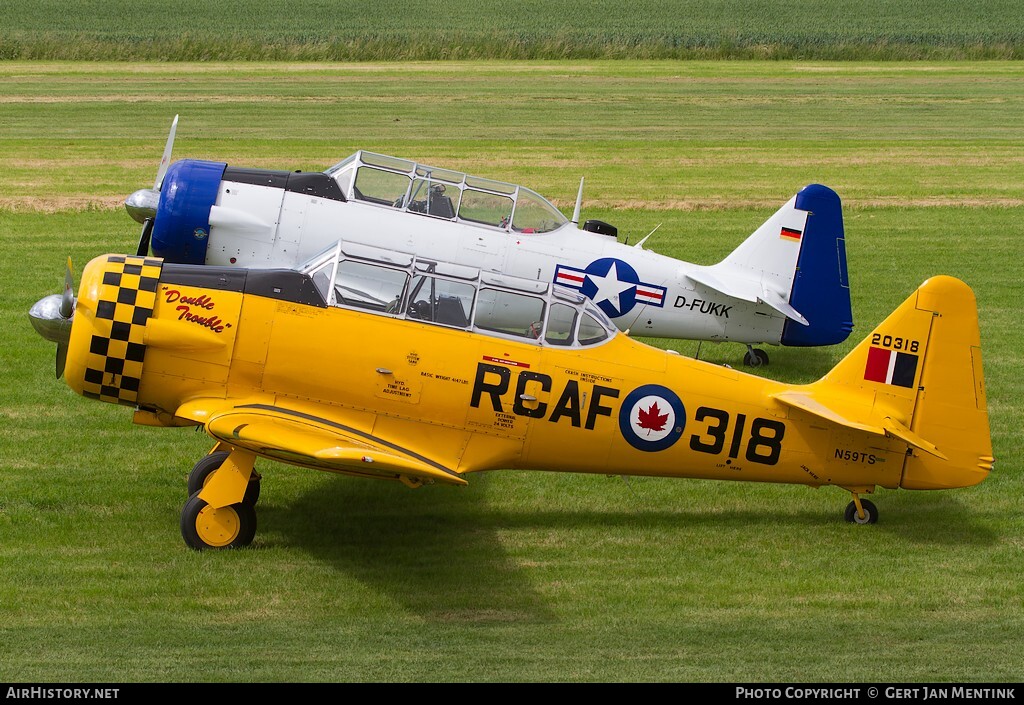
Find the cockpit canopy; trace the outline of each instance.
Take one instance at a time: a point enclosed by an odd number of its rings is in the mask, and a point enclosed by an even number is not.
[[[609,339],[618,331],[609,319],[580,293],[557,285],[488,272],[465,266],[422,259],[411,255],[353,243],[341,242],[310,260],[301,270],[309,276],[328,305],[365,311],[387,316],[465,330],[542,345],[569,347],[592,346]]]
[[[525,234],[551,232],[570,222],[561,212],[539,194],[520,186],[472,176],[459,172],[422,165],[413,161],[360,151],[325,171],[336,180],[342,192],[348,199],[432,217],[507,230]]]

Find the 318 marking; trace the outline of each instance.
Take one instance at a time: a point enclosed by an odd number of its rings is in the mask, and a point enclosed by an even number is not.
[[[738,458],[743,441],[747,418],[746,414],[737,414],[730,433],[730,415],[727,411],[710,407],[698,407],[694,417],[697,422],[708,421],[704,432],[690,436],[690,448],[695,451],[718,455],[724,450],[728,441],[728,457],[733,459]],[[756,417],[751,422],[744,454],[745,459],[751,462],[773,465],[778,463],[782,449],[781,445],[785,430],[783,422]],[[705,441],[705,435],[711,439]]]

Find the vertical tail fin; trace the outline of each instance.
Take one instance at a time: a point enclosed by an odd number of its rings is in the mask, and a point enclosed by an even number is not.
[[[871,405],[871,417],[891,435],[905,439],[911,448],[904,464],[901,487],[909,489],[937,489],[968,486],[980,483],[994,466],[981,358],[980,338],[975,297],[971,289],[960,280],[943,275],[929,279],[819,382],[813,385],[815,398],[834,400],[833,408],[843,406],[844,400]]]
[[[807,326],[792,316],[786,321],[781,338],[782,345],[811,346],[835,344],[846,340],[853,327],[845,248],[845,238],[840,199],[834,191],[822,185],[812,184],[804,188],[733,251],[715,269],[759,282],[763,301],[770,304],[775,300],[786,302],[807,321]]]

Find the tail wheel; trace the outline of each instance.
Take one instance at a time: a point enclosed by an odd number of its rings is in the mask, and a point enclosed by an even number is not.
[[[749,367],[753,367],[755,368],[768,365],[769,363],[769,358],[766,352],[762,349],[754,349],[748,347],[748,352],[745,353],[743,359],[743,364]]]
[[[865,516],[862,519],[858,514],[856,503],[851,501],[846,508],[844,517],[847,523],[864,524],[873,524],[877,522],[879,513],[877,508],[871,501],[861,498],[860,503],[864,511]]]
[[[218,451],[205,456],[196,463],[189,475],[188,482],[188,494],[191,496],[203,489],[211,476],[222,464],[229,455],[229,451]],[[260,495],[260,477],[255,471],[250,479],[242,502],[255,507]]]
[[[186,502],[181,515],[181,532],[186,545],[195,550],[238,548],[250,545],[255,537],[256,527],[256,514],[254,506],[244,502],[220,508],[212,508],[195,493]]]

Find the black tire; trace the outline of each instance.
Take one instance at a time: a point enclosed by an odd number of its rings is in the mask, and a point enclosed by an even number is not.
[[[846,508],[844,516],[846,522],[860,524],[875,524],[878,519],[878,508],[869,500],[861,499],[861,504],[866,516],[863,520],[858,516],[856,504],[851,501]]]
[[[254,507],[258,501],[261,490],[261,484],[259,476],[254,473],[249,480],[245,494],[242,501],[249,506]]]
[[[196,494],[191,495],[182,510],[180,526],[183,539],[190,548],[198,551],[245,547],[251,544],[255,536],[257,525],[255,507],[246,503],[240,503],[214,510]]]
[[[188,493],[190,497],[202,489],[213,472],[218,469],[229,455],[229,451],[219,451],[207,455],[195,464],[188,478]],[[255,506],[259,498],[261,489],[260,484],[260,477],[254,472],[249,482],[242,502]]]
[[[188,479],[187,488],[188,496],[191,496],[202,489],[213,472],[221,466],[223,462],[229,455],[229,451],[219,451],[206,455],[196,463],[190,473]]]
[[[767,353],[761,349],[754,349],[752,352],[748,350],[744,355],[743,360],[743,364],[746,366],[756,368],[769,363],[769,359]]]

